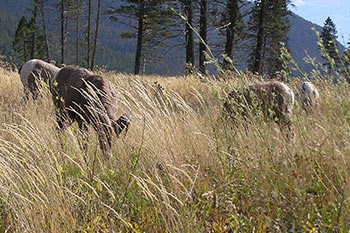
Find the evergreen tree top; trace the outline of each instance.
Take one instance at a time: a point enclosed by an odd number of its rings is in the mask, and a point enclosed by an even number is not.
[[[331,40],[336,40],[337,38],[337,32],[336,27],[334,23],[330,17],[328,17],[325,21],[324,25],[322,29],[321,36],[321,38],[327,39],[328,41]]]

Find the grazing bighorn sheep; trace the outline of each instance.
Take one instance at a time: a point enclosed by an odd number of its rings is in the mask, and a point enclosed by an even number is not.
[[[82,130],[83,135],[87,135],[87,124],[91,125],[96,130],[102,152],[107,157],[111,157],[111,146],[112,132],[113,130],[118,137],[124,128],[127,130],[131,117],[129,114],[124,114],[117,120],[115,115],[117,110],[116,104],[117,100],[116,95],[111,86],[108,80],[85,69],[77,66],[66,66],[59,71],[55,77],[55,81],[52,85],[53,100],[57,108],[57,119],[59,127],[62,129],[66,126],[70,125],[73,121],[77,121],[80,129]]]
[[[51,64],[38,59],[32,59],[23,64],[19,70],[20,78],[25,90],[26,94],[28,94],[28,90],[32,94],[34,99],[36,99],[39,93],[40,81],[41,80],[45,82],[46,84],[50,85],[52,82],[53,77],[57,74],[60,69],[57,67]]]
[[[224,105],[224,109],[229,116],[235,120],[238,115],[242,115],[245,120],[248,120],[250,114],[254,114],[253,110],[261,110],[265,118],[273,119],[279,124],[282,130],[286,126],[291,131],[291,120],[292,108],[294,104],[294,94],[292,90],[285,84],[281,82],[275,81],[266,82],[254,84],[243,90],[233,90],[229,95]]]
[[[310,82],[306,81],[303,82],[298,85],[298,89],[299,99],[303,109],[308,113],[311,113],[319,103],[319,93],[315,86]]]

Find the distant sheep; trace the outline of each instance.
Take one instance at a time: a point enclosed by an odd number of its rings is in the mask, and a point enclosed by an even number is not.
[[[111,156],[112,131],[114,130],[115,134],[119,136],[123,129],[128,127],[131,117],[129,114],[123,114],[117,121],[116,117],[117,107],[117,100],[116,95],[111,86],[108,80],[85,69],[77,66],[66,66],[59,71],[55,77],[55,81],[52,86],[53,101],[57,107],[57,119],[59,127],[63,129],[74,121],[78,122],[79,127],[83,132],[87,133],[87,124],[91,125],[96,130],[103,154],[107,157]]]
[[[303,82],[298,85],[298,93],[300,102],[303,109],[308,113],[310,113],[318,106],[320,97],[319,98],[319,93],[315,86],[310,82],[306,81]]]
[[[20,78],[25,90],[25,91],[27,95],[29,91],[32,94],[34,99],[36,99],[39,93],[39,89],[40,81],[41,80],[47,84],[50,85],[54,76],[57,74],[60,69],[57,67],[51,64],[38,59],[33,59],[28,61],[24,64],[22,66],[19,70]]]
[[[234,90],[229,94],[225,103],[224,104],[224,110],[227,115],[234,119],[235,119],[241,115],[244,119],[248,120],[250,114],[254,114],[253,109],[261,110],[265,118],[274,119],[279,124],[282,129],[286,127],[287,129],[291,130],[291,120],[292,110],[294,103],[294,93],[286,84],[276,81],[270,81],[261,83],[254,84],[243,90]]]

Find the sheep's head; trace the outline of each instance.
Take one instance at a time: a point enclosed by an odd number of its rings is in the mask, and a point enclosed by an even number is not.
[[[121,132],[125,129],[126,133],[128,130],[128,128],[132,118],[132,115],[124,113],[118,120],[113,122],[113,128],[117,137],[119,136]]]

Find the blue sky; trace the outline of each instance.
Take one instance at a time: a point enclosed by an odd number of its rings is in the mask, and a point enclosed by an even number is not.
[[[345,44],[349,41],[350,35],[350,0],[293,0],[293,4],[296,6],[290,8],[294,13],[302,17],[307,20],[312,22],[322,27],[327,17],[331,18],[335,24],[338,32],[338,40],[343,43],[345,39]]]

